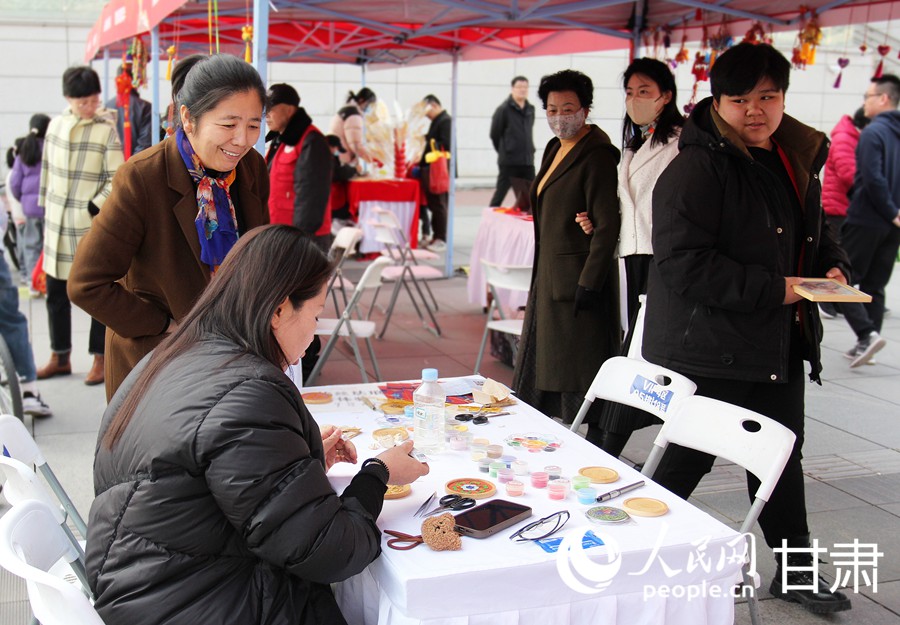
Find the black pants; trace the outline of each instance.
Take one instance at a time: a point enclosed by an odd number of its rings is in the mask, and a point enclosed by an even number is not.
[[[841,233],[841,242],[849,257],[853,273],[852,281],[858,288],[872,296],[872,302],[866,304],[856,303],[842,303],[838,305],[840,310],[859,339],[863,339],[872,332],[881,332],[885,306],[885,289],[890,279],[900,246],[900,228],[892,226],[888,230],[844,223]]]
[[[801,453],[804,436],[804,393],[805,375],[800,349],[793,349],[789,362],[788,381],[784,383],[749,382],[691,376],[698,386],[696,394],[728,402],[767,416],[787,427],[798,437],[781,477],[759,519],[767,544],[771,547],[780,546],[782,538],[792,540],[808,535],[804,480],[801,463]],[[688,498],[706,473],[710,472],[715,458],[710,455],[676,445],[670,445],[653,477],[655,481],[683,498]],[[760,482],[748,472],[747,481],[751,502]]]
[[[448,204],[449,193],[434,194],[429,191],[429,187],[430,167],[423,167],[421,182],[425,195],[427,206],[430,213],[430,226],[435,239],[447,242],[447,236]],[[422,222],[426,225],[429,221],[426,217]]]
[[[500,165],[495,192],[488,206],[497,207],[501,206],[504,199],[512,184],[512,178],[519,178],[531,181],[535,179],[535,169],[533,165]]]
[[[72,347],[71,312],[71,304],[67,292],[67,281],[57,279],[47,275],[46,280],[47,295],[46,300],[51,348],[54,353],[66,353],[71,351]],[[92,318],[89,336],[89,353],[95,355],[105,355],[105,334],[106,328],[103,324]]]

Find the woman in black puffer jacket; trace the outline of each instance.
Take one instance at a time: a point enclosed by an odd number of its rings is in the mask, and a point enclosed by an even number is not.
[[[94,468],[95,501],[91,507],[86,564],[98,612],[108,625],[140,625],[218,623],[287,625],[345,623],[327,584],[360,573],[380,552],[380,533],[376,525],[387,483],[405,484],[428,472],[428,467],[410,458],[411,441],[367,461],[340,497],[329,484],[325,471],[336,462],[356,462],[356,449],[333,428],[320,431],[284,370],[302,356],[312,337],[325,297],[325,287],[332,268],[324,256],[300,231],[288,226],[267,226],[241,237],[205,292],[177,330],[135,368],[113,398],[102,420]]]

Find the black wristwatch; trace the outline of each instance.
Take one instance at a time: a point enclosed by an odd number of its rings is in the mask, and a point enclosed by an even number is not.
[[[383,481],[386,485],[389,483],[390,473],[386,464],[378,458],[369,458],[362,463],[361,467],[361,471],[369,467],[375,467],[373,473]]]

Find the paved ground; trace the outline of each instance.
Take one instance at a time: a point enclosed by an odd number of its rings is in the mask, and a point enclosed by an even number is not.
[[[805,450],[808,507],[813,537],[829,550],[837,543],[876,543],[884,555],[877,566],[877,592],[874,584],[861,585],[857,594],[850,588],[854,610],[830,617],[812,616],[794,605],[771,599],[766,591],[775,564],[765,547],[760,550],[759,565],[763,580],[762,614],[766,623],[856,623],[868,625],[900,624],[900,397],[900,289],[894,287],[888,301],[896,316],[886,318],[883,334],[890,343],[878,356],[876,365],[850,371],[842,354],[853,344],[853,336],[843,319],[826,321],[823,386],[810,385],[807,394],[807,426]],[[87,349],[88,318],[78,310],[74,316],[73,375],[44,382],[40,390],[56,414],[33,424],[34,434],[46,457],[85,516],[92,500],[91,469],[97,429],[106,402],[103,387],[86,387],[82,381],[91,364]],[[468,302],[464,277],[455,277],[432,285],[442,308],[437,316],[444,332],[439,339],[424,329],[404,298],[383,340],[377,342],[375,348],[384,379],[414,378],[424,366],[437,367],[443,376],[471,374],[484,324],[482,309]],[[737,528],[748,507],[743,474],[732,465],[720,464],[703,482],[692,500],[712,515]],[[489,200],[490,190],[459,192],[454,265],[466,265],[478,224],[481,207]],[[23,586],[4,572],[0,573],[0,624],[26,623],[29,615]],[[32,321],[33,345],[39,367],[50,357],[44,301],[23,299],[21,308]],[[348,350],[333,354],[317,383],[321,384],[350,383],[359,380],[359,373]],[[623,454],[634,462],[643,462],[656,431],[652,428],[636,433]],[[481,373],[509,384],[512,369],[487,356]],[[737,606],[735,623],[750,623],[745,605]],[[823,564],[825,573],[833,579],[834,567]],[[351,268],[351,274],[361,274],[359,266]]]

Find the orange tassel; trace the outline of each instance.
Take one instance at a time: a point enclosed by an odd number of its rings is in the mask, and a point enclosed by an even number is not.
[[[253,37],[253,25],[245,25],[242,29],[242,38],[245,43],[245,60],[248,64],[252,62],[252,50],[251,45]]]
[[[176,53],[176,48],[174,45],[170,45],[167,49],[168,59],[166,74],[166,80],[171,81],[172,70]]]

